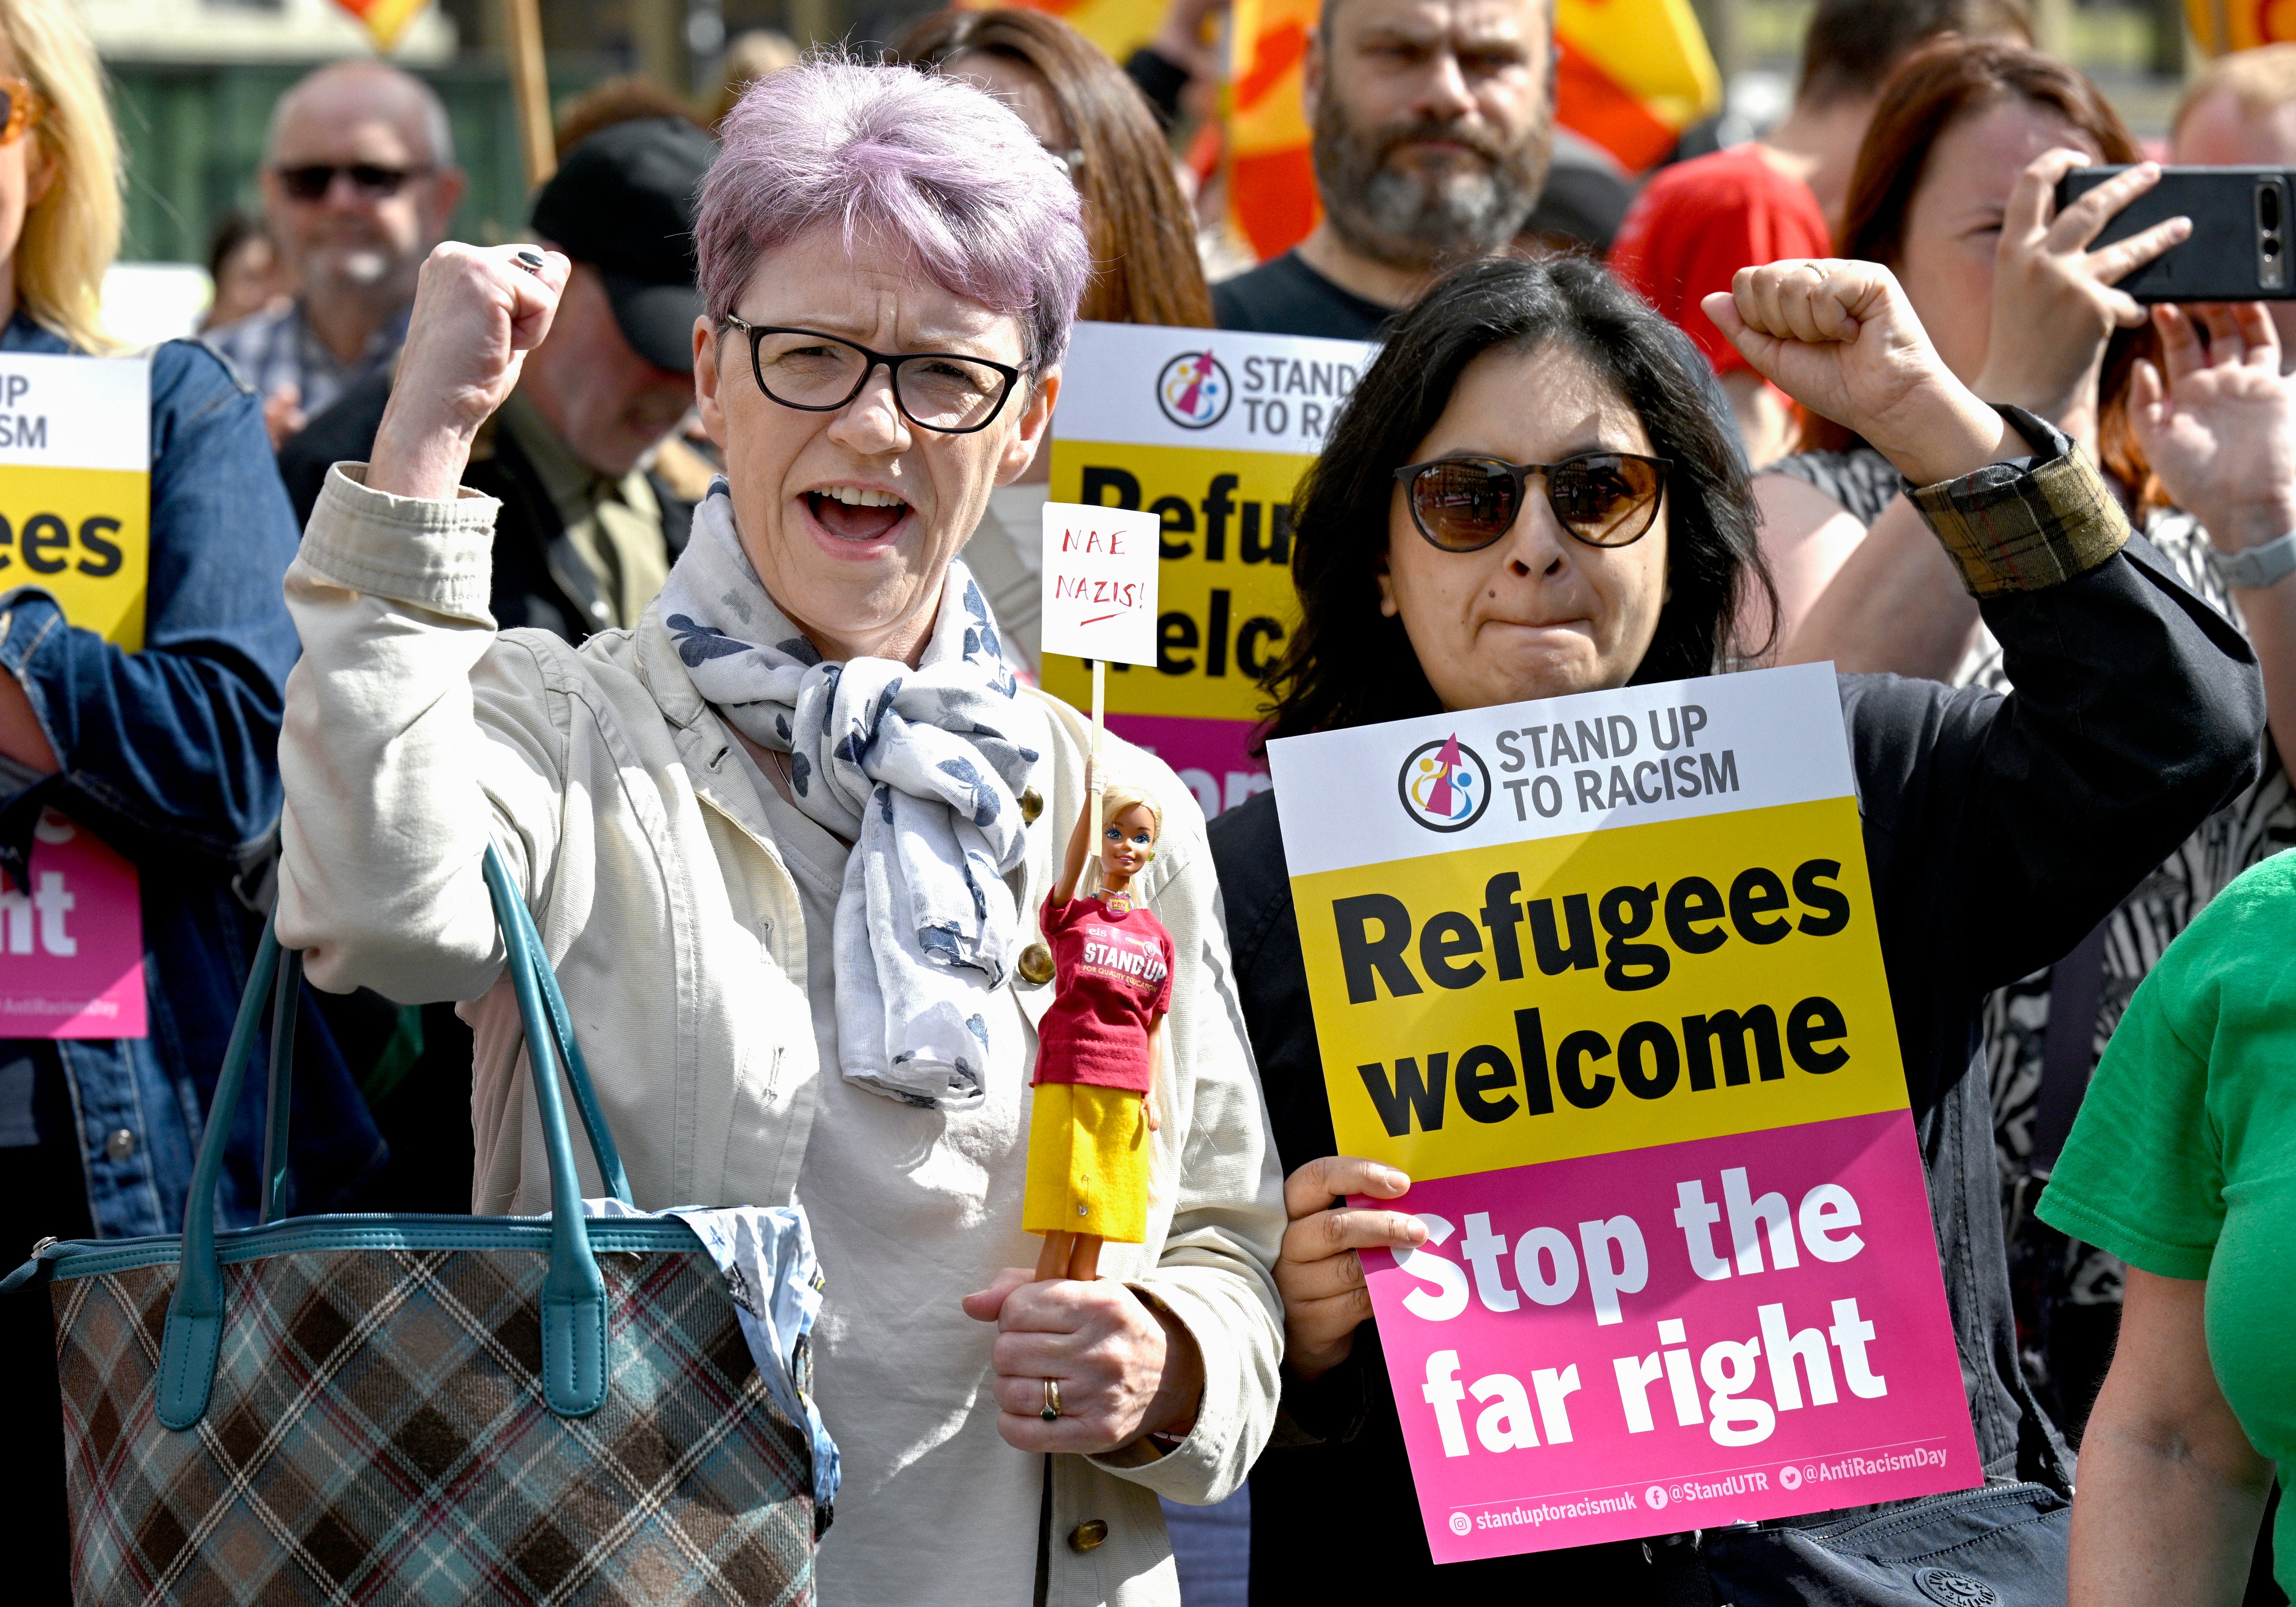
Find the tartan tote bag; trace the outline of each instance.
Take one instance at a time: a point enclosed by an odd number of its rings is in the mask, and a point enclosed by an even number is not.
[[[629,1192],[532,920],[491,846],[485,866],[520,1007],[549,1164],[554,1213],[544,1219],[349,1214],[275,1219],[285,1180],[287,1077],[300,968],[266,927],[203,1136],[182,1236],[46,1244],[6,1285],[50,1279],[58,1333],[76,1601],[88,1603],[809,1603],[816,1531],[811,1441],[768,1395],[718,1267],[693,1228],[676,1218],[585,1219],[559,1086],[562,1063],[603,1175],[625,1205]],[[218,1233],[214,1216],[226,1136],[274,976],[278,978],[259,1226]]]

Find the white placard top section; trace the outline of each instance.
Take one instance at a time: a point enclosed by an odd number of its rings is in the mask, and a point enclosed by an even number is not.
[[[25,353],[0,353],[0,464],[147,471],[150,464],[150,364],[148,358],[111,358]]]
[[[1150,665],[1156,660],[1157,598],[1161,517],[1157,512],[1049,501],[1043,510],[1041,651],[1119,663]]]
[[[1423,717],[1272,742],[1267,749],[1290,871],[1292,876],[1614,827],[1855,796],[1855,780],[1833,665],[1824,663],[1618,689]]]
[[[1321,450],[1325,434],[1378,348],[1368,343],[1314,338],[1089,322],[1076,324],[1054,421],[1057,435],[1078,441],[1314,455]]]

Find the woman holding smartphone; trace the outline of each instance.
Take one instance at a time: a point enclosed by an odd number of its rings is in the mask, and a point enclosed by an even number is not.
[[[2180,217],[2092,250],[2100,233],[2159,176],[2095,87],[2062,62],[2010,45],[1948,40],[1908,61],[1884,91],[1853,179],[1843,249],[1893,265],[1952,368],[1989,401],[2021,403],[2084,442],[2142,534],[2181,582],[2246,634],[2260,662],[2274,734],[2256,782],[2224,803],[2072,952],[1988,998],[1983,1031],[2013,1246],[2041,1275],[2019,1279],[2024,1333],[2047,1336],[2043,1369],[2058,1417],[2077,1438],[2112,1351],[2123,1277],[2117,1258],[2032,1232],[2029,1213],[2042,1086],[2051,1069],[2079,1085],[2161,953],[2220,890],[2296,838],[2296,803],[2282,758],[2296,738],[2296,581],[2271,562],[2296,528],[2296,427],[2275,324],[2263,304],[2144,307],[2116,283],[2185,237]],[[1777,462],[1754,481],[1768,553],[1785,592],[1781,660],[1917,675],[2005,691],[2010,667],[1879,455],[1821,419],[1807,436],[1815,449]],[[2067,172],[2097,163],[2136,164],[2058,213],[2053,197]],[[2184,252],[2221,251],[2221,242],[2194,240]],[[2062,1127],[2038,1136],[2045,1159]]]

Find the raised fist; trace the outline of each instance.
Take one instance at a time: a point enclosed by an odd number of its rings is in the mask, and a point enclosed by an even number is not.
[[[1979,436],[1989,442],[2001,432],[1999,420],[1947,368],[1893,275],[1878,264],[1848,259],[1802,259],[1739,269],[1731,291],[1710,294],[1702,303],[1706,314],[1759,373],[1806,406],[1861,435],[1919,484],[1940,476],[1931,471],[1964,456]]]
[[[517,383],[524,354],[540,343],[547,332],[571,266],[564,256],[531,246],[476,247],[449,241],[435,248],[421,271],[406,340],[367,480],[374,489],[437,499],[454,496],[472,437]]]

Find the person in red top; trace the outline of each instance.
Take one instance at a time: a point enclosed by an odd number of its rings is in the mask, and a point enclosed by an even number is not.
[[[1705,295],[1731,290],[1737,269],[1786,258],[1832,257],[1833,232],[1864,135],[1888,76],[1917,47],[1943,33],[2032,40],[2032,20],[2023,0],[1820,0],[1806,36],[1797,100],[1785,119],[1762,139],[1674,164],[1655,174],[1627,215],[1608,259],[1615,273],[1665,317],[1685,331],[1712,364],[1732,403],[1750,462],[1758,467],[1792,449],[1793,414],[1785,395],[1759,378],[1700,310]]]
[[[1023,1230],[1046,1236],[1036,1276],[1092,1279],[1103,1242],[1142,1242],[1145,1237],[1152,1151],[1147,1136],[1160,1126],[1152,1096],[1170,1002],[1175,947],[1168,931],[1131,892],[1133,881],[1153,858],[1162,817],[1155,799],[1134,787],[1116,786],[1103,793],[1089,767],[1086,800],[1071,836],[1062,876],[1048,897],[1040,922],[1055,965],[1055,997],[1039,1025],[1023,1218]],[[1092,822],[1103,819],[1096,891],[1079,895]]]
[[[1751,143],[1661,168],[1629,209],[1609,259],[1615,273],[1665,317],[1683,330],[1713,365],[1735,411],[1750,463],[1759,465],[1790,451],[1791,409],[1783,393],[1759,378],[1699,309],[1705,294],[1730,289],[1738,268],[1792,258],[1831,257],[1831,231],[1816,194],[1760,143]]]

